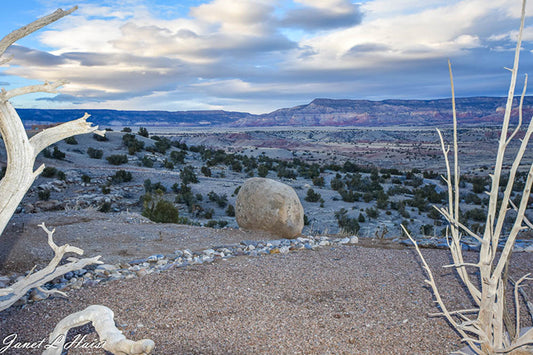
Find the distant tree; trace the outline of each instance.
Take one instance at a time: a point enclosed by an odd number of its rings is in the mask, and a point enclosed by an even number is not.
[[[127,155],[110,155],[112,156],[108,156],[106,159],[110,164],[115,165],[121,165],[127,163],[128,161]]]
[[[138,133],[138,135],[148,138],[149,136],[148,130],[146,128],[142,127],[140,127]]]
[[[87,149],[87,153],[91,159],[101,159],[103,156],[103,150],[97,149],[90,147]]]
[[[59,160],[63,160],[65,158],[66,154],[64,152],[60,151],[58,147],[56,146],[54,146],[52,154],[52,158]]]
[[[257,169],[258,173],[258,176],[262,177],[266,177],[268,174],[269,170],[268,166],[267,166],[263,164],[259,165]]]
[[[315,192],[313,189],[309,189],[308,188],[306,197],[304,199],[308,202],[318,202],[321,198],[321,197],[320,193]]]
[[[65,140],[64,140],[66,144],[75,145],[79,144],[77,143],[79,142],[75,139],[76,138],[72,136],[70,137],[65,138]]]
[[[132,132],[132,129],[129,127],[124,127],[121,131],[121,132],[130,133]]]

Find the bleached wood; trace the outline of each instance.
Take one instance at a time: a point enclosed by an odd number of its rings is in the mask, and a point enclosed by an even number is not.
[[[39,226],[47,233],[48,239],[48,244],[54,252],[54,257],[46,267],[41,270],[35,272],[31,272],[23,279],[10,286],[8,289],[0,290],[0,295],[4,294],[4,298],[0,302],[0,311],[8,308],[33,288],[40,287],[50,281],[71,271],[75,271],[83,268],[88,265],[95,264],[102,264],[99,260],[100,256],[82,259],[77,259],[63,265],[58,266],[66,253],[74,253],[79,255],[83,255],[83,250],[79,248],[71,246],[67,244],[60,246],[56,245],[53,239],[53,234],[55,230],[50,231],[43,222]],[[47,292],[55,292],[53,291],[44,291]]]
[[[43,355],[61,355],[65,341],[66,335],[71,328],[78,327],[91,322],[97,333],[104,349],[116,355],[146,355],[151,353],[155,346],[154,342],[149,339],[144,339],[136,342],[128,339],[115,326],[113,311],[107,307],[100,305],[92,305],[81,311],[70,315],[61,320],[56,326],[54,330],[49,337],[49,345],[53,345],[43,352]]]
[[[449,65],[452,94],[453,126],[454,172],[453,183],[451,173],[451,164],[448,158],[449,148],[445,146],[442,134],[438,131],[447,171],[446,182],[448,189],[448,209],[437,208],[450,224],[447,230],[448,243],[453,263],[444,267],[453,267],[468,290],[477,308],[467,310],[477,317],[472,319],[466,316],[464,311],[449,311],[444,304],[432,274],[417,244],[411,236],[404,230],[415,246],[417,252],[428,275],[426,282],[431,286],[437,302],[442,311],[440,315],[445,317],[474,352],[478,354],[508,353],[533,342],[533,329],[520,334],[520,304],[518,296],[520,283],[530,279],[526,276],[515,283],[514,296],[516,307],[515,323],[509,322],[510,318],[505,317],[507,311],[505,305],[507,280],[506,271],[518,233],[522,230],[533,226],[524,216],[532,190],[533,180],[533,165],[531,163],[518,207],[510,199],[518,170],[533,133],[533,118],[529,123],[528,128],[508,172],[508,181],[502,193],[499,186],[503,172],[504,160],[507,147],[516,136],[523,122],[523,105],[527,84],[527,75],[525,80],[518,109],[519,113],[519,124],[508,137],[509,127],[518,70],[519,56],[524,25],[526,1],[523,0],[519,33],[515,54],[507,100],[493,173],[490,176],[492,181],[489,196],[489,204],[486,219],[486,225],[482,237],[475,234],[459,221],[459,178],[457,132],[455,98],[451,65]],[[480,250],[477,263],[464,263],[460,241],[464,232],[481,242]],[[479,269],[480,289],[474,287],[464,267],[472,267]],[[509,217],[508,212],[513,209],[517,212],[511,229],[505,236],[503,232],[504,221]],[[497,253],[498,244],[503,237],[507,239],[501,253]],[[526,306],[531,306],[526,298]]]

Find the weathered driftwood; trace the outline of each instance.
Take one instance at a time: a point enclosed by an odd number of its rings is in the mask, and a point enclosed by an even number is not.
[[[438,209],[450,224],[448,229],[449,247],[454,264],[446,266],[455,268],[462,282],[468,290],[475,306],[471,309],[449,311],[444,303],[433,275],[416,242],[404,228],[404,230],[415,246],[428,276],[427,282],[431,287],[441,312],[437,315],[444,316],[461,336],[475,354],[486,354],[507,353],[533,343],[533,328],[521,333],[519,313],[520,304],[518,296],[520,283],[529,279],[527,274],[515,283],[514,295],[516,312],[516,318],[514,326],[505,322],[506,269],[519,231],[531,226],[525,215],[533,181],[533,165],[531,163],[519,205],[514,207],[510,199],[517,171],[533,131],[533,118],[531,121],[509,171],[508,181],[502,194],[499,188],[506,148],[522,126],[522,106],[527,82],[526,78],[519,106],[519,125],[510,133],[510,119],[514,95],[525,14],[525,0],[523,0],[521,21],[513,68],[511,70],[511,79],[496,159],[491,188],[485,228],[483,235],[478,235],[459,222],[459,181],[460,175],[458,161],[457,124],[452,71],[450,66],[450,75],[452,90],[454,145],[454,172],[452,176],[448,157],[449,149],[445,146],[442,134],[438,130],[447,170],[446,182],[448,187],[448,208]],[[478,263],[464,263],[460,240],[464,233],[481,242]],[[505,236],[503,234],[503,225],[509,210],[516,209],[516,215],[511,231]],[[476,268],[480,276],[480,284],[474,283],[467,272],[467,268]],[[497,254],[498,243],[503,237],[508,237],[500,255]]]
[[[135,342],[126,338],[121,331],[116,328],[114,320],[114,314],[112,310],[107,307],[100,305],[92,305],[82,311],[69,315],[59,322],[49,337],[48,349],[43,352],[43,355],[61,355],[68,331],[72,328],[81,326],[91,322],[99,336],[100,343],[95,345],[116,355],[143,355],[148,354],[154,349],[155,345],[153,341],[149,339],[145,339]]]
[[[30,272],[26,277],[15,283],[8,288],[0,289],[0,311],[8,308],[33,288],[37,288],[42,292],[48,294],[60,294],[66,297],[66,294],[58,290],[45,290],[41,286],[71,271],[79,270],[88,265],[95,264],[102,264],[99,260],[100,256],[91,258],[79,259],[72,257],[68,259],[69,263],[58,266],[65,254],[71,252],[79,255],[83,255],[83,250],[79,248],[71,246],[67,244],[58,247],[53,240],[54,228],[51,232],[42,222],[41,226],[48,236],[48,244],[53,250],[55,254],[54,257],[46,267],[41,270],[34,272]]]

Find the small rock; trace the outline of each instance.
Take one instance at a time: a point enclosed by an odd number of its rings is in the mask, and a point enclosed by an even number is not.
[[[49,294],[43,292],[35,288],[30,292],[30,300],[34,302],[43,300],[48,298],[49,296]]]
[[[288,246],[284,246],[280,248],[279,247],[279,252],[282,254],[286,254],[290,252],[290,248]]]

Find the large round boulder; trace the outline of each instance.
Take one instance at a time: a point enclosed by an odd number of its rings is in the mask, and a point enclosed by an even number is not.
[[[267,231],[283,238],[295,238],[301,234],[304,224],[304,212],[300,201],[294,189],[287,185],[280,182],[264,178],[250,178],[245,181],[238,194],[235,207],[236,219],[240,228],[247,230],[260,230]]]

